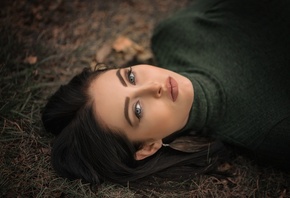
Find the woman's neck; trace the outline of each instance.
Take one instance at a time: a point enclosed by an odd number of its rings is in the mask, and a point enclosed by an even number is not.
[[[195,132],[203,131],[206,129],[210,130],[214,130],[215,127],[223,117],[225,110],[226,99],[224,91],[221,85],[216,78],[204,71],[199,70],[195,70],[188,73],[180,73],[190,79],[193,85],[194,89],[194,99],[193,104],[190,111],[188,121],[184,128],[168,137],[164,139],[164,142],[169,142],[179,135],[186,131],[197,131]]]

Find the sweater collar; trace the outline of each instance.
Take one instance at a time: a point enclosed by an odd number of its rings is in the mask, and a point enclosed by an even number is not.
[[[204,129],[212,130],[218,123],[223,116],[225,109],[225,95],[221,85],[213,76],[203,71],[199,71],[195,70],[194,72],[188,73],[179,73],[185,76],[190,79],[193,85],[194,91],[194,99],[187,123],[181,130],[167,137],[162,141],[166,142],[170,142],[177,136],[181,133],[187,131],[193,131],[198,132]]]

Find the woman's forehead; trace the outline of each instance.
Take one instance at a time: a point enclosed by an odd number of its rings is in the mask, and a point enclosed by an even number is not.
[[[94,112],[97,116],[99,118],[104,122],[104,124],[111,128],[110,126],[115,124],[112,123],[120,124],[119,122],[124,120],[123,111],[124,113],[124,108],[125,96],[122,90],[122,86],[116,75],[116,69],[107,71],[93,81],[92,81],[91,85],[89,89],[89,93],[92,99]]]

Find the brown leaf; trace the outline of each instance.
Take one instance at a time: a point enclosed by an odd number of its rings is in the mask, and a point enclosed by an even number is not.
[[[147,62],[149,60],[153,58],[153,57],[152,53],[148,50],[146,50],[141,53],[137,54],[137,59],[138,61],[144,63],[142,62]]]
[[[24,61],[26,63],[31,64],[31,65],[36,63],[37,61],[37,57],[35,56],[29,56],[25,58]]]
[[[228,163],[224,163],[222,164],[218,167],[218,169],[219,171],[224,172],[229,170],[232,169],[232,165]]]
[[[104,61],[109,54],[110,54],[112,50],[112,46],[108,43],[105,43],[98,51],[97,49],[96,55],[95,57],[97,62],[104,62]]]
[[[49,155],[51,151],[49,148],[45,148],[43,147],[40,149],[43,154],[48,154]]]
[[[123,52],[128,50],[128,48],[132,48],[133,46],[133,41],[128,38],[123,36],[119,36],[115,41],[113,44],[113,49],[117,52]]]
[[[279,197],[280,198],[288,197],[287,196],[287,190],[285,188],[281,193]]]
[[[172,141],[169,145],[172,148],[179,151],[191,153],[197,152],[206,148],[208,148],[210,147],[210,143],[205,139],[200,138],[199,140],[198,138],[191,136],[181,136],[183,137],[179,137]]]
[[[138,55],[143,53],[144,51],[143,47],[142,47],[128,38],[123,36],[119,36],[115,41],[112,46],[114,50],[120,54],[123,60],[128,61],[132,60],[133,58],[138,56]]]

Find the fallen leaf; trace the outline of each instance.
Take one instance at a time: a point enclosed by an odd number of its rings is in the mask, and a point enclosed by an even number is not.
[[[94,70],[97,63],[97,61],[96,60],[92,60],[90,63],[90,67],[93,71]]]
[[[48,156],[51,152],[52,151],[48,148],[41,147],[43,148],[40,149],[43,154],[48,154]]]
[[[218,170],[224,172],[229,170],[232,169],[232,165],[231,165],[228,163],[225,163],[221,164],[218,168]]]
[[[97,50],[95,58],[97,62],[104,62],[104,61],[109,54],[111,53],[112,49],[112,48],[111,44],[107,43],[106,43],[98,50]]]
[[[287,190],[285,188],[281,193],[279,197],[280,198],[288,197],[287,196]]]
[[[138,60],[138,55],[142,54],[144,52],[144,48],[139,45],[128,38],[123,36],[119,36],[115,41],[113,44],[112,48],[118,53],[119,53],[123,60],[128,61],[129,61],[135,58],[135,56]],[[142,55],[141,58],[142,60]]]
[[[29,56],[25,58],[24,61],[26,63],[31,64],[31,65],[36,63],[37,61],[37,57],[35,56]]]
[[[133,44],[133,41],[128,38],[123,36],[119,36],[115,41],[113,45],[113,49],[117,52],[123,52],[128,50],[128,48],[132,48]]]
[[[148,62],[151,58],[152,60],[153,56],[152,53],[148,50],[143,51],[142,53],[138,53],[137,56],[137,60],[140,62]]]

